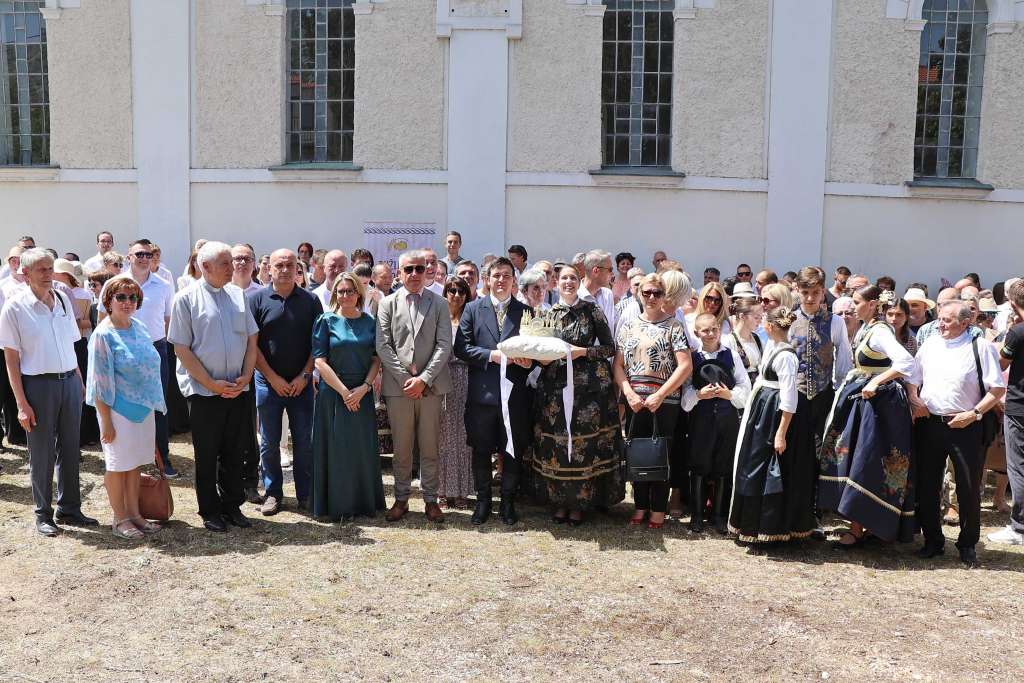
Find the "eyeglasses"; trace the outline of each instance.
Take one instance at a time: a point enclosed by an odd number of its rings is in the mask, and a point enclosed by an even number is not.
[[[139,251],[140,252],[135,252],[131,254],[134,258],[139,259],[151,259],[155,255],[151,252]]]
[[[426,265],[405,265],[402,269],[405,274],[411,274],[414,272],[418,274],[424,273],[426,269]]]
[[[737,271],[736,275],[738,276],[736,277],[751,277],[752,275],[752,271]]]
[[[251,258],[253,257],[243,256],[232,257],[232,261],[236,263],[246,263],[251,262],[255,259]]]
[[[343,289],[336,289],[336,295],[340,297],[345,296],[355,295],[356,294],[355,290],[348,288]]]
[[[115,301],[122,303],[126,302],[137,303],[139,297],[135,294],[116,293],[114,296]]]
[[[648,298],[659,299],[665,296],[665,292],[658,290],[644,290],[640,293],[644,298]]]
[[[117,268],[123,268],[124,262],[123,264],[123,260],[117,260],[119,261],[115,261],[114,264]]]
[[[708,303],[712,303],[721,304],[723,300],[721,297],[714,296],[705,296],[704,301]]]

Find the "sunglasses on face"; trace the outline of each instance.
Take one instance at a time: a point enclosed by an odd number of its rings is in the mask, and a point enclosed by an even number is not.
[[[761,296],[760,301],[763,305],[771,305],[769,304],[778,303],[774,299],[767,297],[762,297]]]
[[[411,274],[414,272],[418,274],[424,273],[426,269],[426,265],[405,265],[402,269],[405,274]]]
[[[753,272],[749,271],[744,271],[742,272],[737,272],[737,277],[751,277]]]
[[[149,259],[153,258],[154,254],[152,252],[148,252],[140,251],[141,252],[136,252],[131,255],[138,259]]]
[[[658,290],[642,290],[641,295],[646,299],[661,299],[666,294],[662,291]]]
[[[120,303],[129,302],[133,303],[137,303],[139,297],[135,294],[118,293],[114,295],[114,300]]]
[[[709,303],[722,304],[722,298],[715,296],[705,296],[704,301]]]
[[[352,289],[346,288],[344,289],[339,289],[335,291],[338,297],[345,296],[354,295],[357,293]]]

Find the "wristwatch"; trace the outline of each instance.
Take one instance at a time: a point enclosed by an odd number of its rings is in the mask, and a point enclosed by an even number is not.
[[[312,373],[310,372],[304,372],[302,375],[303,379],[308,380],[312,378]]]
[[[983,418],[983,413],[976,408],[974,408],[973,411],[975,415],[975,420],[980,422]]]

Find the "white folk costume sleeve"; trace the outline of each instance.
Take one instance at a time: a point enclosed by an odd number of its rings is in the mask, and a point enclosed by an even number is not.
[[[900,373],[912,383],[917,376],[916,367],[917,363],[913,356],[898,342],[890,328],[883,325],[877,325],[872,331],[868,339],[868,347],[875,352],[882,353],[891,360],[893,369]]]
[[[798,370],[798,362],[795,353],[784,352],[778,354],[773,361],[773,369],[778,378],[780,387],[779,400],[779,410],[784,412],[795,413],[798,405],[797,374]]]
[[[834,349],[835,358],[834,359],[833,386],[838,389],[853,366],[853,353],[843,316],[834,315],[831,320],[831,337]]]
[[[732,395],[731,402],[733,406],[740,409],[744,408],[751,392],[751,385],[749,376],[738,354],[735,350],[729,347],[723,347],[723,350],[731,354],[733,363],[733,373],[735,381],[735,385],[731,391]]]

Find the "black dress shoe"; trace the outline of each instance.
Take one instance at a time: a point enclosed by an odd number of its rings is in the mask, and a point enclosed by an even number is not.
[[[979,566],[975,548],[973,547],[965,547],[959,549],[959,553],[960,561],[968,568],[975,568]]]
[[[519,517],[515,509],[514,500],[510,499],[501,499],[499,510],[499,515],[501,519],[505,524],[510,526],[515,524],[519,521]]]
[[[60,534],[62,531],[51,519],[36,519],[36,530],[42,535],[49,537],[54,537]]]
[[[225,523],[222,519],[210,517],[212,518],[204,518],[204,528],[213,532],[227,532],[227,527]]]
[[[265,498],[264,496],[260,495],[258,489],[254,487],[246,487],[244,491],[245,498],[248,503],[260,505],[264,502]]]
[[[473,513],[471,517],[471,523],[474,525],[481,525],[487,522],[490,516],[492,509],[492,502],[490,498],[484,498],[482,497],[477,499],[476,505]]]
[[[84,515],[79,511],[71,513],[66,513],[58,511],[55,516],[55,520],[62,523],[73,526],[98,526],[98,520]]]
[[[944,554],[944,545],[930,545],[926,543],[925,545],[916,552],[917,557],[924,559],[930,559]]]
[[[229,524],[242,528],[250,528],[253,524],[237,509],[230,512],[222,513],[222,519]]]

